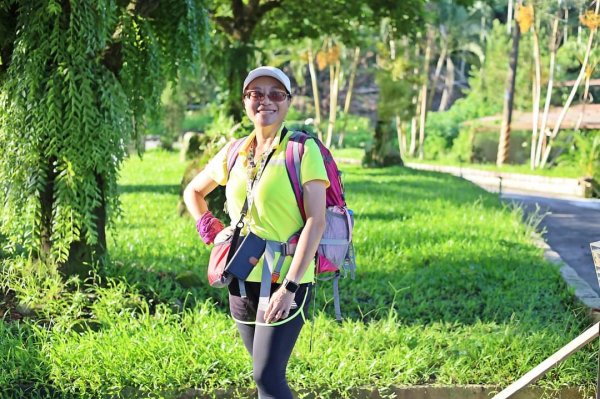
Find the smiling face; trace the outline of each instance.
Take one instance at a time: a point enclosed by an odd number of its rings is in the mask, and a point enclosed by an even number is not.
[[[282,124],[289,109],[291,99],[288,95],[283,101],[275,102],[269,99],[267,94],[275,91],[286,92],[284,86],[277,80],[271,77],[261,76],[249,83],[245,92],[254,91],[259,92],[263,94],[263,100],[254,99],[244,96],[244,102],[246,113],[256,127],[266,127],[271,126],[278,127]]]

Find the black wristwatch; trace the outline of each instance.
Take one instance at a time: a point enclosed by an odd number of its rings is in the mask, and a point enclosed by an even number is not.
[[[282,284],[286,289],[287,290],[292,293],[296,293],[299,287],[299,284],[296,283],[285,278]]]

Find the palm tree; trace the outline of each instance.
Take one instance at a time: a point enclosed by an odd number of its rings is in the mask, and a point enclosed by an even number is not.
[[[592,49],[595,34],[600,24],[600,19],[598,16],[600,9],[600,0],[595,0],[595,7],[594,11],[589,11],[581,17],[582,24],[586,25],[590,30],[584,58],[581,67],[580,72],[572,89],[555,124],[552,132],[550,136],[550,140],[544,152],[540,165],[541,169],[545,166],[548,160],[552,146],[556,137],[560,130],[560,126],[562,123],[578,89],[579,85],[589,71],[589,67],[588,63]]]
[[[509,64],[509,72],[507,77],[506,90],[504,101],[503,114],[496,165],[501,166],[508,161],[511,128],[515,83],[517,71],[520,38],[523,27],[521,23],[518,28],[512,29],[512,46]],[[519,10],[521,6],[519,3],[516,10]]]
[[[463,59],[472,64],[483,65],[484,57],[483,44],[486,38],[488,15],[491,8],[481,1],[476,2],[470,9],[458,6],[451,1],[443,1],[436,6],[437,13],[435,22],[437,45],[439,53],[429,91],[427,104],[430,111],[444,65],[446,65],[446,77],[441,91],[444,101],[440,101],[439,110],[444,110],[448,104],[454,80],[454,59]]]

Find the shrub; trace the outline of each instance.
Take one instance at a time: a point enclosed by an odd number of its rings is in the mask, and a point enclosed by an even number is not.
[[[203,132],[207,130],[213,120],[213,115],[203,109],[202,111],[195,111],[187,112],[184,120],[182,124],[182,128],[184,132],[188,131]]]
[[[424,154],[426,159],[435,160],[440,158],[446,153],[448,148],[448,144],[447,140],[443,137],[435,135],[427,135],[425,141],[425,150]]]
[[[567,152],[559,156],[557,160],[558,164],[578,167],[584,177],[592,178],[597,181],[600,181],[600,130],[595,130],[585,133],[572,133],[573,140],[563,147]]]
[[[459,133],[457,137],[454,141],[451,150],[448,155],[448,158],[454,161],[465,162],[471,162],[473,154],[473,138],[474,132],[470,130],[464,130]]]
[[[364,148],[373,142],[373,129],[371,126],[369,118],[363,116],[351,114],[345,115],[340,112],[335,123],[333,141],[332,139],[333,146],[337,148],[340,134],[343,133],[344,137],[342,145],[343,148]],[[316,127],[312,124],[305,124],[307,120],[312,120],[313,116],[300,113],[291,107],[286,119],[286,126],[292,130],[303,130],[316,135]],[[327,130],[327,119],[323,119],[321,125],[321,130],[324,136]]]
[[[336,122],[335,132],[337,132],[336,136],[343,132],[344,134],[344,139],[342,147],[360,148],[364,148],[373,142],[373,129],[371,126],[369,118],[352,114],[344,115],[342,114]],[[337,143],[337,136],[334,142]]]

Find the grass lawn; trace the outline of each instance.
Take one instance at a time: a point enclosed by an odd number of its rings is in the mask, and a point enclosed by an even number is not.
[[[436,165],[459,166],[466,168],[483,170],[497,172],[527,174],[552,177],[581,178],[582,172],[576,166],[561,166],[548,169],[541,169],[532,170],[528,165],[514,165],[508,164],[499,168],[494,164],[472,164],[444,159],[428,160],[420,160],[417,158],[407,158],[403,161],[410,163],[420,163]],[[358,148],[344,148],[340,149],[334,149],[332,152],[337,159],[349,159],[358,161],[362,160],[364,153],[364,149]]]
[[[332,152],[333,156],[337,159],[349,159],[361,161],[365,153],[365,150],[361,148],[342,148],[338,149],[333,149]]]
[[[319,392],[320,397],[351,397],[351,390],[362,387],[384,388],[395,385],[509,384],[583,331],[591,323],[552,265],[544,261],[540,250],[530,243],[531,228],[521,223],[521,211],[502,206],[497,197],[453,176],[398,168],[370,169],[344,165],[345,186],[350,205],[356,215],[355,243],[358,267],[357,280],[341,280],[342,310],[347,319],[340,325],[334,321],[330,283],[320,283],[313,326],[305,326],[290,362],[288,376],[292,388],[305,392]],[[42,283],[16,277],[35,266],[15,259],[5,261],[0,285],[10,285],[15,299],[37,310],[37,317],[0,323],[0,398],[9,397],[85,397],[174,397],[178,391],[194,387],[208,391],[252,387],[251,363],[227,311],[226,291],[210,288],[204,276],[209,250],[198,238],[191,220],[177,216],[179,183],[184,167],[175,154],[148,152],[143,161],[136,158],[127,161],[120,177],[123,213],[110,235],[111,264],[90,282],[73,279],[64,284],[50,273]],[[545,387],[579,387],[592,391],[595,381],[597,347],[593,346],[572,357],[537,383]],[[311,328],[314,335],[313,349],[309,350]]]

